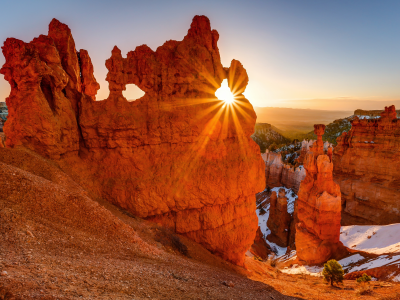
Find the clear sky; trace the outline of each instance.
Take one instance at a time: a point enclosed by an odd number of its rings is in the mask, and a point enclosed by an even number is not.
[[[154,50],[168,39],[181,40],[186,34],[194,15],[203,14],[210,18],[212,27],[220,33],[219,47],[223,65],[228,67],[233,57],[242,62],[250,77],[250,82],[245,94],[254,106],[262,106],[351,110],[357,108],[378,109],[400,98],[400,1],[396,0],[325,0],[290,0],[234,1],[203,0],[193,1],[156,0],[68,1],[47,0],[7,1],[3,0],[0,12],[0,39],[1,43],[8,37],[14,37],[27,42],[41,34],[47,34],[49,21],[54,17],[71,27],[77,49],[88,49],[94,65],[95,75],[101,86],[97,98],[103,99],[108,97],[108,84],[105,80],[107,72],[104,61],[110,57],[113,46],[117,45],[125,56],[127,52],[142,44],[146,44]],[[10,89],[8,84],[0,74],[0,101],[4,101]],[[0,54],[0,64],[4,64],[4,57]]]

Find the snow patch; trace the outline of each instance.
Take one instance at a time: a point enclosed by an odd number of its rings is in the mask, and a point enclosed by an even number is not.
[[[322,276],[322,273],[323,267],[318,266],[314,266],[300,265],[294,264],[291,268],[285,267],[286,268],[279,270],[282,272],[288,274],[296,274],[298,275],[303,274],[320,277]]]
[[[364,257],[359,254],[355,254],[345,258],[339,261],[338,262],[343,266],[341,267],[345,268],[351,264],[355,263],[361,260],[366,259]]]
[[[379,116],[373,116],[361,115],[357,117],[360,119],[377,119],[381,117]]]
[[[293,214],[294,210],[294,205],[295,201],[298,197],[294,192],[292,189],[283,187],[276,187],[271,189],[272,193],[274,190],[278,196],[278,194],[280,189],[283,188],[285,191],[287,199],[287,211],[289,214]],[[292,196],[293,195],[295,196]]]
[[[363,271],[364,270],[380,267],[388,265],[399,264],[400,262],[400,255],[393,256],[389,255],[383,255],[373,259],[370,259],[364,263],[363,264],[348,268],[347,272]]]
[[[268,241],[266,238],[271,232],[267,225],[267,223],[269,216],[270,205],[269,203],[265,209],[266,213],[262,215],[260,213],[260,209],[257,209],[256,212],[258,219],[258,224],[263,235],[264,239],[271,248],[276,253],[277,257],[283,256],[287,252],[287,247],[281,247],[272,242]],[[297,196],[291,189],[283,187],[276,187],[271,189],[271,192],[279,193],[279,189],[283,188],[285,191],[287,199],[287,210],[289,214],[293,214],[294,210],[294,205],[296,198],[297,200]],[[261,207],[261,204],[257,207]]]
[[[395,253],[400,251],[400,223],[387,225],[365,225],[343,226],[341,228],[340,241],[347,247],[351,249],[363,251],[376,254]]]
[[[398,274],[398,275],[390,279],[394,282],[400,282],[400,274]]]

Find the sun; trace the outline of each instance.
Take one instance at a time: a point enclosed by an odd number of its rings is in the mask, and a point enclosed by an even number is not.
[[[229,87],[226,79],[224,79],[221,86],[215,93],[216,97],[220,100],[222,100],[227,104],[233,104],[231,103],[235,102],[235,98]]]

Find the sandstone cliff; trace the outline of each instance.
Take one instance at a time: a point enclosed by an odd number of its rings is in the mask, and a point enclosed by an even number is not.
[[[299,259],[308,263],[316,264],[323,263],[333,256],[338,248],[342,245],[339,239],[340,235],[341,205],[341,197],[339,185],[334,182],[332,173],[333,169],[333,164],[328,156],[324,154],[322,136],[326,125],[315,125],[315,133],[318,138],[306,155],[304,165],[306,172],[306,177],[301,183],[297,201],[297,214],[298,222],[296,225],[296,246],[297,254]]]
[[[334,179],[340,186],[342,197],[342,225],[383,224],[400,223],[400,172],[399,148],[400,144],[398,133],[400,129],[400,121],[396,118],[397,114],[394,106],[386,107],[379,119],[365,119],[353,118],[351,131],[344,133],[337,139],[338,144],[334,151]]]
[[[366,110],[358,109],[354,111],[354,116],[363,117],[368,117],[373,118],[380,117],[382,112],[384,112],[384,110]],[[399,117],[400,117],[400,110],[396,110],[396,116]]]
[[[269,152],[268,150],[262,155],[265,165],[265,170],[266,186],[271,188],[276,187],[284,186],[293,190],[297,193],[301,182],[305,177],[306,173],[302,166],[298,167],[291,166],[283,163],[281,155],[280,153]]]
[[[70,28],[54,19],[50,23],[48,36],[42,35],[28,43],[12,38],[7,39],[2,49],[6,62],[0,71],[12,87],[7,102],[9,117],[4,129],[7,147],[23,146],[52,159],[92,195],[103,198],[139,216],[168,226],[202,244],[211,251],[237,264],[243,264],[244,254],[253,242],[257,227],[254,196],[265,186],[264,167],[257,144],[251,140],[256,117],[252,106],[243,94],[248,82],[247,74],[240,62],[233,60],[229,68],[223,68],[217,45],[219,36],[217,30],[212,30],[208,18],[196,15],[183,41],[168,41],[155,51],[144,45],[138,47],[124,58],[118,48],[114,47],[111,57],[106,61],[110,94],[105,101],[94,101],[98,87],[89,55],[84,49],[77,52]],[[225,78],[236,97],[234,105],[228,105],[216,98],[215,93]],[[143,97],[130,103],[121,95],[127,84],[135,84],[146,93]]]

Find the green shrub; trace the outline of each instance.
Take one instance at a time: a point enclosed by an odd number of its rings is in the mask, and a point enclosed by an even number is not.
[[[361,277],[357,278],[357,283],[360,283],[367,282],[371,281],[371,276],[368,276],[368,275],[364,273]]]
[[[332,287],[336,281],[336,283],[340,283],[343,281],[344,277],[344,272],[341,265],[335,260],[333,259],[329,260],[325,265],[324,263],[324,268],[322,274],[327,282],[331,282]]]

